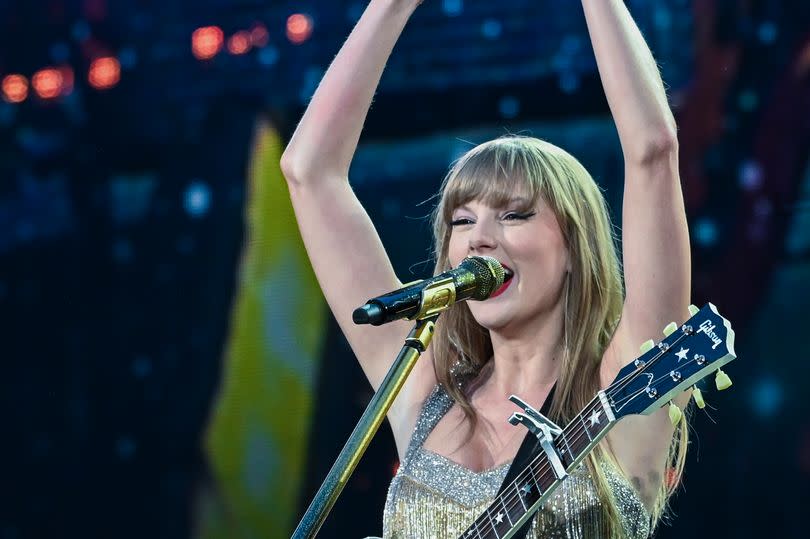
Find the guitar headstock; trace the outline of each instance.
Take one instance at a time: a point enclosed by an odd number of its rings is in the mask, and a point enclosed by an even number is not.
[[[604,390],[616,419],[633,414],[650,414],[702,378],[736,358],[734,347],[734,332],[728,320],[721,316],[713,304],[709,303],[699,310],[690,306],[693,316],[679,327],[668,327],[665,331],[666,338],[656,344],[649,344],[639,357],[620,371],[613,383]],[[730,382],[724,373],[719,373],[718,384]]]

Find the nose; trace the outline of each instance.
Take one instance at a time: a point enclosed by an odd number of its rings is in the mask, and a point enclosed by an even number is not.
[[[469,251],[471,254],[487,252],[493,250],[497,245],[497,241],[494,234],[485,223],[481,219],[473,228],[469,237]]]

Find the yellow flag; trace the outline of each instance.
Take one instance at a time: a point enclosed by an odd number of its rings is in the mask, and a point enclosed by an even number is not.
[[[288,539],[295,525],[296,511],[303,479],[315,379],[325,322],[324,301],[302,244],[279,163],[282,150],[281,138],[270,125],[262,121],[257,125],[249,173],[249,192],[246,198],[245,240],[219,389],[206,435],[205,447],[213,477],[208,489],[200,493],[197,508],[197,538],[202,539],[236,539],[241,538]]]

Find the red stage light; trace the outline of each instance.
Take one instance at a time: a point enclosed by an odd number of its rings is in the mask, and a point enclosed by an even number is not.
[[[112,57],[105,57],[96,59],[92,62],[88,74],[88,81],[90,85],[97,89],[108,89],[114,87],[120,80],[120,64],[116,58]]]
[[[62,93],[63,87],[63,76],[57,69],[51,68],[47,68],[36,72],[32,78],[32,86],[39,97],[43,99],[51,99],[57,97]]]
[[[313,28],[312,20],[308,15],[302,14],[294,14],[289,17],[288,16],[286,33],[288,38],[292,43],[297,44],[303,43],[305,41],[311,36]]]
[[[29,85],[27,80],[24,76],[16,74],[12,74],[5,77],[2,82],[2,91],[4,100],[10,103],[19,103],[23,101],[27,98]]]
[[[250,36],[251,40],[253,46],[259,48],[263,47],[267,45],[269,41],[269,33],[267,29],[263,24],[257,23],[252,28],[250,32]]]
[[[224,41],[224,34],[220,27],[212,26],[199,28],[192,33],[192,53],[198,59],[203,60],[212,58],[221,51]]]
[[[250,32],[243,30],[237,32],[229,38],[227,48],[230,53],[236,55],[240,55],[249,51],[252,45],[251,42],[251,37]]]

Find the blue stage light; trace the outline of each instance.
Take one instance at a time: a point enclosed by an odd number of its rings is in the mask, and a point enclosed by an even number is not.
[[[661,30],[666,30],[670,28],[672,24],[672,14],[669,9],[661,8],[656,8],[653,15],[654,19],[654,23],[657,28]]]
[[[714,245],[717,241],[718,237],[718,232],[717,227],[713,219],[704,216],[696,221],[693,227],[693,236],[696,242],[700,245],[706,247]]]
[[[267,66],[272,66],[276,64],[279,58],[279,54],[278,49],[273,46],[268,46],[261,49],[258,53],[258,59],[261,64]]]
[[[770,44],[774,42],[778,35],[778,30],[776,26],[773,22],[769,21],[765,21],[758,27],[758,37],[761,42],[766,44]]]
[[[500,37],[502,32],[502,26],[501,22],[495,19],[487,19],[482,23],[481,30],[482,34],[485,38],[494,40]]]
[[[757,106],[759,101],[758,95],[752,90],[744,90],[739,94],[738,99],[738,105],[741,110],[746,111],[750,111],[754,110]]]
[[[508,119],[512,119],[516,117],[520,110],[520,103],[518,99],[513,96],[504,96],[499,101],[498,105],[499,111],[502,117]]]
[[[784,399],[784,392],[781,384],[776,380],[770,377],[766,377],[756,381],[751,393],[751,401],[752,407],[756,415],[763,419],[771,418],[778,413]]]
[[[750,160],[745,160],[740,164],[738,178],[739,184],[745,191],[752,191],[762,187],[763,175],[762,168],[756,161]]]
[[[118,59],[122,68],[127,69],[131,69],[136,65],[137,61],[137,51],[132,47],[126,47],[121,49],[118,55]]]
[[[443,0],[442,5],[442,10],[446,15],[451,16],[455,16],[460,14],[463,10],[463,0]]]
[[[200,180],[194,180],[186,190],[184,196],[184,208],[188,214],[194,217],[202,217],[208,212],[211,202],[211,190],[207,184]]]

